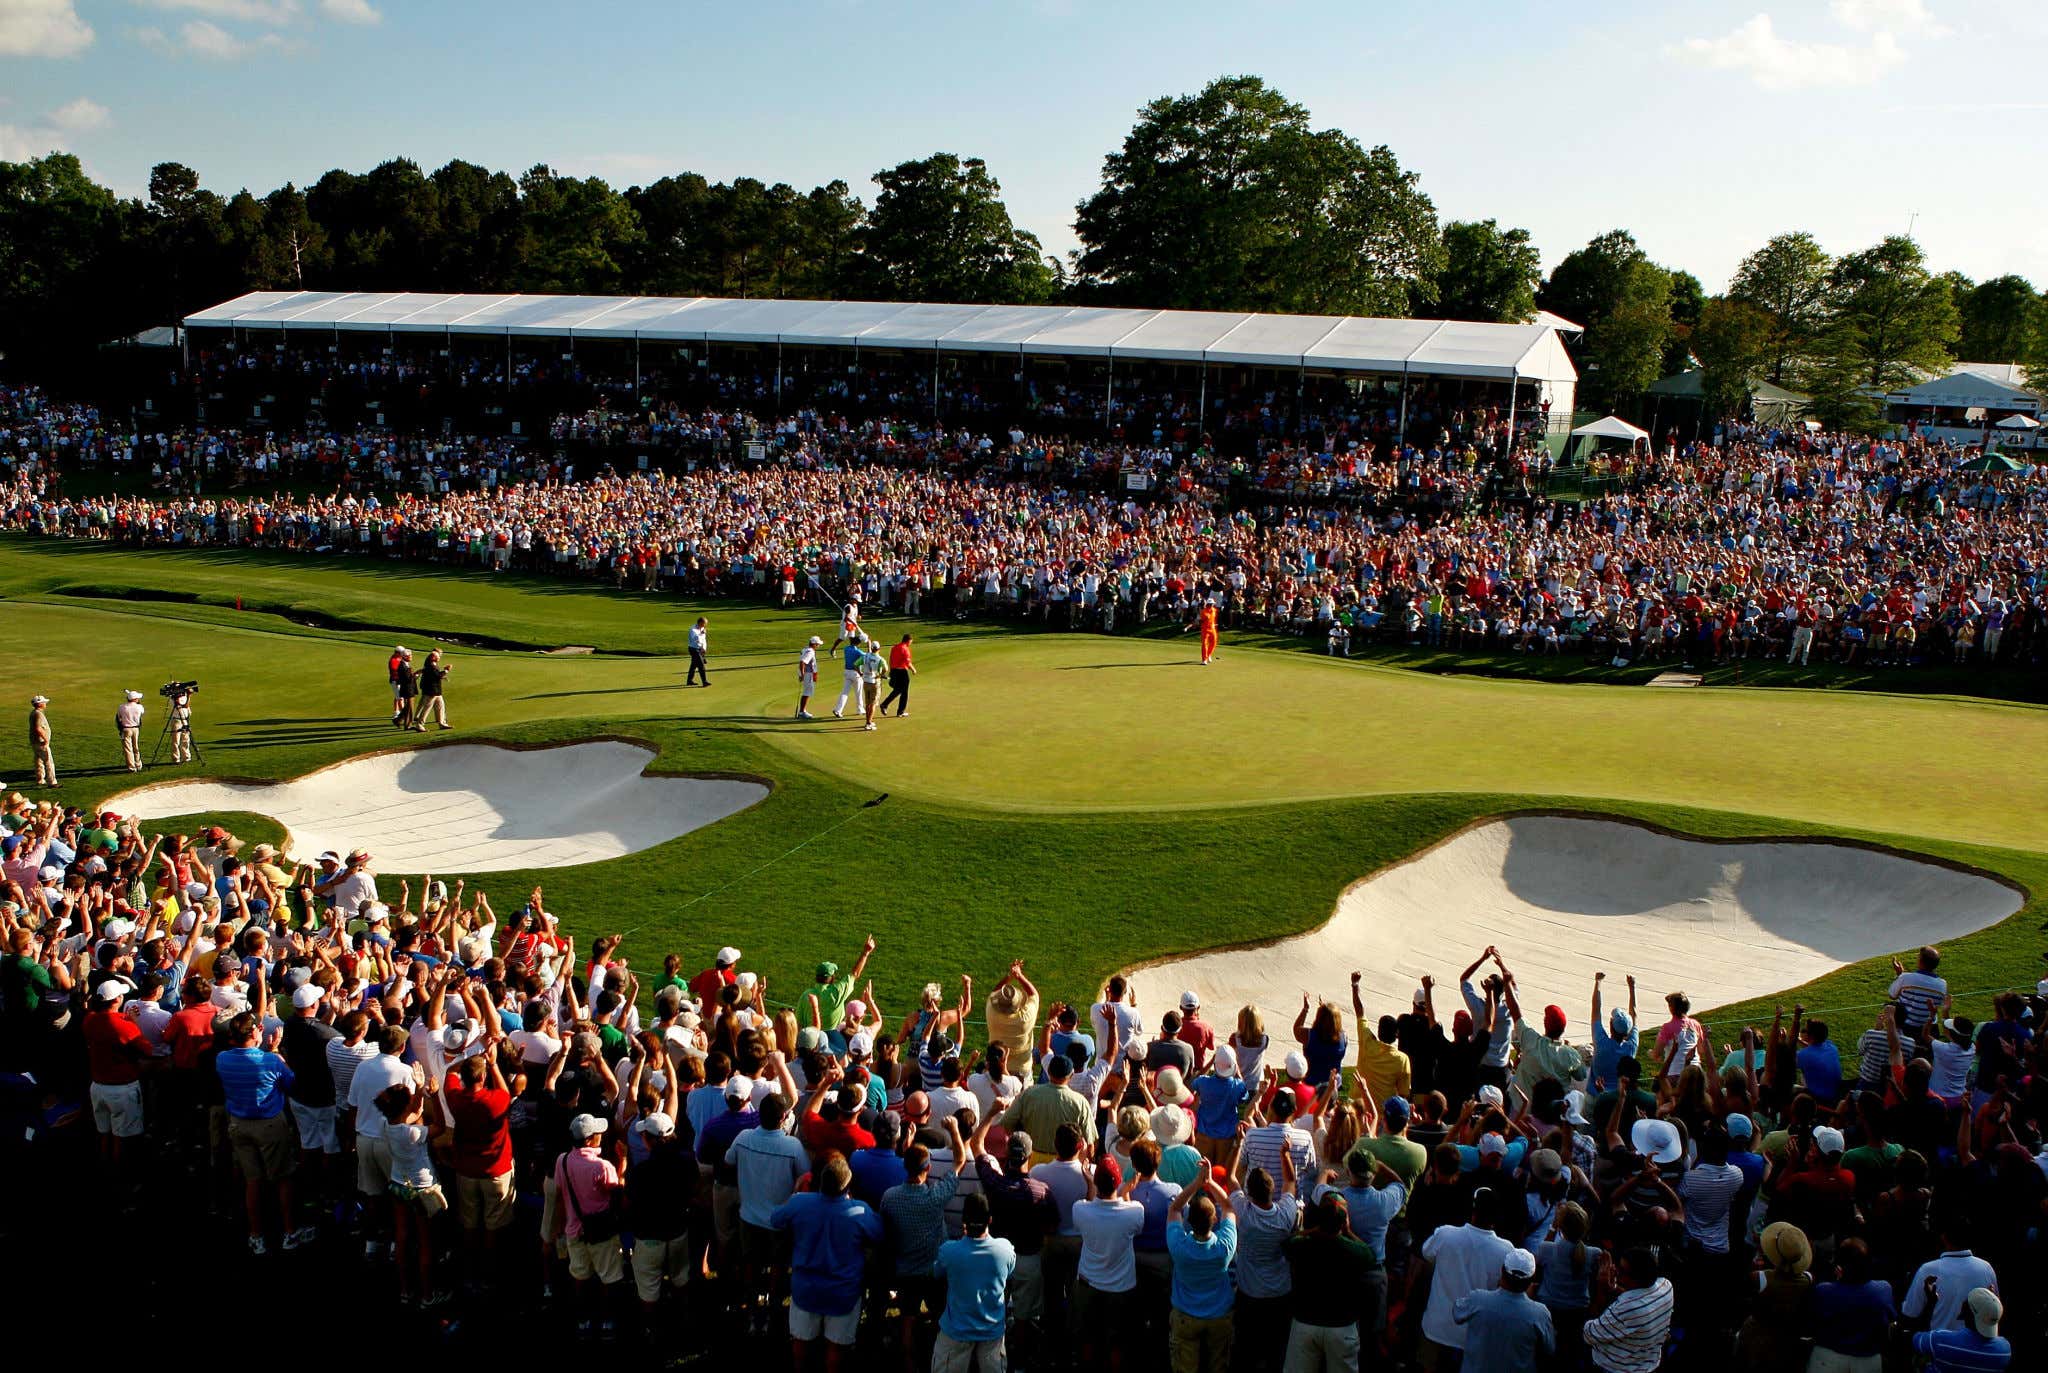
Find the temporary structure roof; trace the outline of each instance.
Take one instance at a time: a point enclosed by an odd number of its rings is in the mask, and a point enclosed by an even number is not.
[[[1634,441],[1648,439],[1648,431],[1615,416],[1611,415],[1571,430],[1572,437],[1586,437],[1616,439]]]
[[[1701,399],[1704,394],[1704,372],[1700,369],[1694,368],[1662,378],[1645,389],[1648,394],[1681,399]],[[1812,397],[1776,385],[1766,380],[1759,380],[1751,386],[1752,401],[1759,404],[1771,403],[1801,405],[1809,403]]]
[[[1892,393],[1887,399],[1894,405],[1932,407],[2001,409],[2035,411],[2040,407],[2041,399],[2033,392],[2013,383],[1972,371],[1958,371],[1947,376],[1930,379],[1902,391]]]
[[[402,293],[254,292],[190,316],[184,323],[194,328],[640,340],[899,349],[1136,359],[1441,376],[1575,382],[1577,373],[1557,335],[1567,321],[1520,324],[1056,306],[993,306],[809,300]]]

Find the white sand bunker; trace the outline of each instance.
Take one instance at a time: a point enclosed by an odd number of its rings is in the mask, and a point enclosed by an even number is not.
[[[2021,907],[2022,894],[1998,881],[1928,862],[1833,842],[1721,843],[1672,837],[1626,823],[1557,816],[1529,816],[1485,823],[1346,890],[1325,927],[1263,947],[1202,954],[1146,968],[1133,979],[1150,1020],[1191,988],[1202,997],[1212,1023],[1227,1024],[1239,1005],[1258,1005],[1272,1030],[1285,1036],[1306,991],[1348,1009],[1348,976],[1357,969],[1369,1017],[1405,1010],[1424,972],[1438,979],[1437,1012],[1446,1022],[1459,1004],[1455,978],[1487,945],[1497,946],[1517,978],[1519,1003],[1532,1018],[1551,1002],[1567,1009],[1575,1038],[1586,1034],[1593,971],[1607,969],[1606,1006],[1626,1005],[1625,973],[1638,977],[1640,1016],[1651,1025],[1664,1018],[1663,994],[1683,989],[1699,1010],[1792,988],[1855,960],[1955,937],[1997,923]]]
[[[293,855],[308,859],[326,849],[368,848],[382,872],[463,873],[566,866],[615,858],[657,845],[736,813],[768,795],[767,785],[743,780],[643,776],[653,750],[610,740],[529,750],[480,745],[454,745],[359,758],[286,783],[175,782],[125,793],[104,803],[117,811],[159,816],[237,810],[269,815],[289,830]]]

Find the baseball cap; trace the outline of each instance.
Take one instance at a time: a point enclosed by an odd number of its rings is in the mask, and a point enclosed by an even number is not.
[[[48,704],[50,699],[42,695],[36,695],[31,698],[32,705],[39,706]]]
[[[825,1033],[816,1026],[805,1026],[800,1029],[796,1037],[796,1047],[799,1053],[811,1052],[823,1048],[827,1042]]]
[[[1427,992],[1419,986],[1412,992],[1411,1004],[1418,1007],[1424,1006],[1427,1001]]]
[[[1034,1143],[1028,1132],[1018,1129],[1010,1132],[1006,1145],[1006,1159],[1013,1163],[1020,1163],[1027,1159],[1033,1151]]]
[[[1212,1061],[1212,1073],[1222,1077],[1234,1077],[1237,1073],[1236,1056],[1227,1045],[1217,1045],[1213,1052]]]
[[[815,977],[820,980],[829,980],[835,978],[839,971],[837,963],[828,960],[819,962],[815,970]]]
[[[1589,1126],[1591,1122],[1586,1116],[1587,1094],[1582,1090],[1571,1090],[1565,1094],[1565,1120],[1573,1126],[1584,1127]]]
[[[132,702],[141,701],[143,698],[143,693],[131,689],[124,691],[124,698],[128,701]]]
[[[1844,1152],[1846,1148],[1845,1137],[1841,1131],[1833,1127],[1823,1126],[1816,1128],[1813,1133],[1813,1142],[1823,1155],[1838,1155]]]
[[[743,1074],[734,1074],[724,1083],[723,1094],[727,1100],[741,1099],[750,1099],[754,1085],[752,1079]]]
[[[1500,1087],[1489,1084],[1480,1086],[1477,1093],[1477,1099],[1483,1104],[1494,1107],[1504,1107],[1504,1096]]]
[[[100,983],[95,989],[95,997],[102,1001],[118,1001],[125,997],[129,991],[127,985],[120,981],[110,979]]]
[[[675,1134],[675,1121],[667,1113],[656,1111],[642,1118],[637,1123],[637,1129],[644,1135],[655,1138],[667,1138]]]
[[[1508,1147],[1505,1138],[1497,1132],[1488,1132],[1481,1137],[1478,1146],[1478,1153],[1482,1158],[1490,1156],[1505,1156]]]
[[[1534,1277],[1536,1270],[1536,1260],[1533,1254],[1526,1250],[1518,1247],[1510,1250],[1502,1259],[1502,1271],[1505,1275],[1524,1280]]]
[[[856,1033],[848,1038],[847,1047],[849,1056],[858,1057],[864,1057],[871,1053],[873,1049],[872,1037],[866,1030]]]
[[[574,1117],[570,1123],[570,1132],[573,1138],[580,1140],[605,1132],[607,1125],[606,1120],[601,1116],[585,1113]]]
[[[737,962],[742,957],[740,949],[730,946],[720,947],[715,957],[715,964],[722,966],[729,966]]]
[[[1557,1150],[1542,1148],[1531,1153],[1529,1162],[1531,1173],[1540,1181],[1546,1182],[1554,1180],[1561,1174],[1563,1167],[1562,1159]]]
[[[1411,1105],[1406,1098],[1397,1095],[1388,1098],[1381,1106],[1382,1118],[1391,1126],[1398,1128],[1406,1124],[1412,1115]]]
[[[1298,1080],[1305,1078],[1308,1068],[1305,1056],[1298,1050],[1289,1052],[1282,1063],[1288,1075]]]
[[[814,647],[822,645],[823,642],[820,636],[812,635],[808,641],[809,645]]]
[[[324,994],[319,987],[309,984],[298,987],[292,994],[292,1006],[301,1010],[316,1006],[321,1002]]]
[[[1990,1288],[1979,1287],[1974,1289],[1967,1295],[1965,1302],[1978,1333],[1987,1336],[1995,1335],[2003,1312],[2002,1301]]]
[[[1143,1041],[1133,1038],[1125,1042],[1123,1054],[1129,1061],[1142,1063],[1147,1055],[1146,1045]]]
[[[1191,990],[1182,992],[1179,1003],[1182,1011],[1191,1011],[1198,1010],[1202,1004],[1198,994]]]
[[[1731,1138],[1747,1140],[1753,1138],[1754,1130],[1752,1120],[1744,1113],[1730,1113],[1725,1120],[1725,1127]]]

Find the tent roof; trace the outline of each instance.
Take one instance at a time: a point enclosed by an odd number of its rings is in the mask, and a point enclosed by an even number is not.
[[[993,306],[809,300],[402,293],[255,292],[187,317],[191,327],[615,339],[993,352],[1307,368],[1343,372],[1378,372],[1567,382],[1578,376],[1557,334],[1568,322],[1519,324],[1055,306]]]
[[[1663,378],[1646,388],[1647,393],[1668,397],[1697,399],[1703,395],[1704,385],[1703,370],[1695,368]],[[1760,379],[1751,389],[1752,399],[1756,401],[1802,404],[1808,403],[1812,398]]]
[[[1946,376],[1933,378],[1901,391],[1891,393],[1887,399],[1894,404],[1969,408],[1975,407],[2035,410],[2042,401],[2037,394],[2019,385],[1974,371],[1959,370]]]
[[[1601,438],[1624,439],[1633,441],[1647,439],[1649,435],[1647,431],[1615,416],[1611,415],[1571,430],[1572,437],[1587,436]]]

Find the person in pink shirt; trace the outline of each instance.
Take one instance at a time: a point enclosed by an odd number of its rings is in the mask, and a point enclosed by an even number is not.
[[[1674,992],[1665,997],[1672,1017],[1660,1027],[1657,1033],[1658,1054],[1666,1076],[1677,1078],[1688,1064],[1699,1061],[1706,1038],[1703,1026],[1690,1015],[1690,1000],[1683,992]]]

